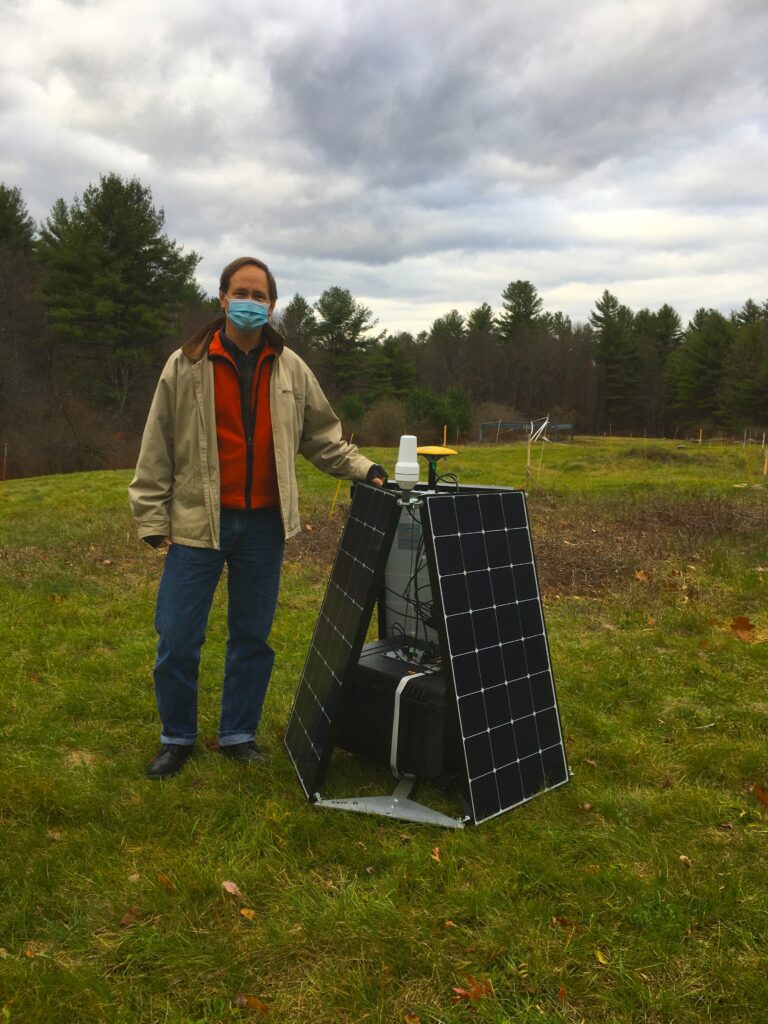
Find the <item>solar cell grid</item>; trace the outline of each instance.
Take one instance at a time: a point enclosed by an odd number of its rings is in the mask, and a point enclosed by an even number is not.
[[[516,492],[427,496],[427,514],[434,542],[435,564],[449,655],[455,686],[473,816],[479,822],[567,780],[568,776],[523,494]]]
[[[331,726],[346,672],[353,658],[358,656],[374,600],[374,575],[381,564],[384,547],[390,542],[396,523],[397,500],[394,493],[360,485],[355,491],[301,678],[286,732],[285,743],[306,794],[311,797],[316,790],[328,755]]]

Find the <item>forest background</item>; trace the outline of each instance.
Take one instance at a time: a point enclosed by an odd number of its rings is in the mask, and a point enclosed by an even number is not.
[[[403,432],[415,433],[424,441],[440,439],[445,424],[450,441],[476,440],[481,421],[528,421],[548,415],[552,421],[572,424],[576,432],[684,437],[700,431],[761,439],[768,424],[768,302],[748,298],[729,314],[701,307],[686,326],[670,304],[633,311],[607,289],[597,296],[588,323],[574,323],[566,313],[546,310],[534,283],[520,279],[509,282],[496,309],[483,299],[467,316],[452,308],[417,335],[380,331],[374,313],[341,285],[329,285],[312,305],[300,294],[281,299],[274,322],[290,346],[310,364],[345,426],[363,445],[392,445]],[[218,298],[205,295],[194,277],[200,257],[165,235],[163,210],[155,206],[149,186],[109,172],[70,201],[57,200],[43,224],[34,224],[19,187],[0,183],[0,455],[3,479],[79,470],[129,467],[134,463],[152,393],[165,359],[188,335],[219,313]]]

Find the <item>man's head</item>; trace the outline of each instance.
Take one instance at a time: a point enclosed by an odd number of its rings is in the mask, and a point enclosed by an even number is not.
[[[265,263],[253,257],[240,257],[227,265],[221,273],[219,298],[225,312],[227,308],[224,300],[230,298],[253,299],[269,304],[271,314],[277,300],[277,289],[274,277]]]

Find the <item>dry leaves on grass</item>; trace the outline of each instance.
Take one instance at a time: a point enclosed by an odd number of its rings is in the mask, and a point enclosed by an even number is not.
[[[689,869],[692,867],[692,862],[690,858],[684,854],[679,855],[679,860],[682,866]]]
[[[171,891],[174,889],[174,885],[171,879],[166,875],[161,872],[157,872],[156,875],[157,879],[167,891]]]
[[[634,572],[634,578],[640,582],[647,583],[650,581],[650,576],[645,570],[641,569]]]
[[[440,853],[440,847],[434,847],[430,855],[431,859],[436,862],[440,862],[441,858]]]
[[[226,880],[222,882],[222,889],[229,894],[237,898],[242,898],[242,893],[236,883],[232,881]]]
[[[747,616],[736,616],[730,624],[730,628],[741,641],[752,644],[755,640],[755,626],[752,624]]]
[[[601,949],[597,948],[594,951],[595,957],[598,963],[602,965],[608,965],[610,961],[604,952]]]
[[[130,928],[135,924],[141,913],[140,908],[134,907],[129,907],[123,914],[120,921],[120,926],[124,928]]]
[[[466,1001],[474,1003],[488,996],[492,996],[494,992],[492,985],[489,978],[482,982],[478,980],[475,976],[470,974],[467,977],[468,988],[453,987],[452,1003],[455,1004],[462,1001]]]
[[[405,1024],[421,1024],[421,1019],[419,1015],[407,1013],[405,1014],[403,1019]]]
[[[768,808],[768,792],[759,785],[754,783],[753,792],[758,801],[764,806]]]
[[[269,1011],[269,1006],[257,997],[253,995],[241,992],[236,994],[233,1000],[233,1006],[239,1009],[255,1010],[262,1014],[267,1014]]]
[[[243,917],[250,921],[256,920],[258,916],[257,912],[253,909],[249,908],[241,908],[240,913]]]

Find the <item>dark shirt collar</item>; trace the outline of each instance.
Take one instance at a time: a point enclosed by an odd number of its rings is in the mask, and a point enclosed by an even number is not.
[[[222,344],[225,350],[235,361],[238,366],[243,365],[249,361],[257,361],[263,346],[263,341],[248,353],[243,352],[233,341],[226,336],[223,326],[220,331],[220,336]]]

